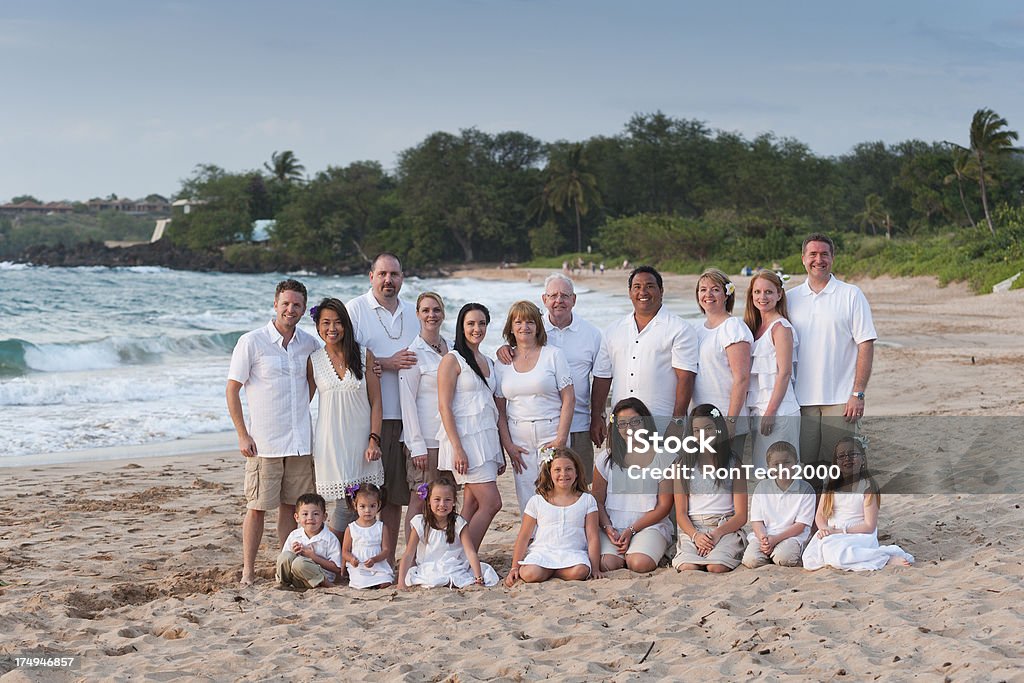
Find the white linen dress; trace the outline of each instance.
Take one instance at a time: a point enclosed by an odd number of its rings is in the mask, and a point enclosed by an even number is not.
[[[445,531],[438,529],[426,529],[424,517],[420,514],[413,517],[411,524],[419,536],[419,542],[416,549],[416,564],[409,569],[406,578],[406,585],[420,585],[430,587],[451,586],[462,588],[475,583],[475,577],[461,542],[460,535],[467,523],[461,516],[456,516],[455,537],[454,543],[448,544]],[[485,586],[495,586],[500,578],[489,564],[480,562],[482,574]]]
[[[383,532],[383,523],[379,520],[369,527],[363,527],[354,521],[347,526],[352,538],[352,546],[351,551],[361,562],[381,553],[382,548]],[[348,562],[347,567],[350,586],[354,588],[367,588],[395,582],[395,572],[387,560],[381,560],[368,568],[361,565],[357,567]]]
[[[535,565],[548,569],[560,569],[582,564],[591,567],[585,528],[585,522],[587,515],[598,510],[596,501],[590,493],[584,493],[570,506],[557,506],[550,503],[537,493],[526,504],[525,514],[535,518],[537,523],[535,536],[526,556],[519,563]]]

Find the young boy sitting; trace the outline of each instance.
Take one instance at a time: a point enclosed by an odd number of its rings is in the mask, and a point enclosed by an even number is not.
[[[794,446],[784,441],[777,441],[769,447],[766,453],[766,462],[769,468],[776,471],[777,479],[764,479],[756,487],[752,497],[749,517],[753,531],[748,536],[748,545],[741,560],[743,565],[749,568],[757,568],[773,562],[782,566],[799,566],[804,547],[808,540],[815,513],[815,494],[812,486],[802,479],[793,479],[789,470],[798,464],[797,452]]]
[[[314,493],[306,493],[297,498],[294,516],[299,526],[287,538],[277,561],[276,579],[278,583],[301,589],[334,586],[335,577],[343,571],[341,567],[341,543],[325,524],[326,516],[326,503],[323,497]]]

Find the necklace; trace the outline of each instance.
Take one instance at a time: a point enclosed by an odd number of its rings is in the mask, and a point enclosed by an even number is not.
[[[435,344],[425,339],[424,340],[432,349],[440,355],[445,355],[445,347],[442,339],[439,338],[439,343]]]
[[[400,317],[400,327],[398,336],[392,336],[391,332],[381,317],[380,311],[380,307],[375,307],[374,310],[377,316],[377,318],[380,324],[385,331],[387,336],[391,340],[398,340],[402,338],[404,329],[404,316]]]

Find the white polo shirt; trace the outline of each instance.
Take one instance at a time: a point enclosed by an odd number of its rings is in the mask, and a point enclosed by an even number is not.
[[[795,388],[797,400],[801,406],[846,404],[853,392],[858,348],[858,344],[877,339],[870,308],[865,296],[859,288],[839,280],[833,275],[824,289],[816,295],[806,281],[787,293],[789,319],[796,331],[800,341],[795,369]]]
[[[394,315],[375,299],[372,289],[365,294],[350,300],[346,306],[355,330],[357,342],[371,351],[376,358],[388,357],[401,350],[408,348],[419,334],[420,328],[414,305],[400,299]],[[383,419],[401,419],[398,372],[393,370],[385,370],[381,377],[381,387],[383,411]]]
[[[795,537],[802,545],[808,540],[814,520],[815,512],[815,492],[809,483],[801,479],[794,479],[786,490],[782,491],[774,480],[766,479],[758,483],[751,498],[749,522],[759,521],[763,523],[769,535],[780,533],[797,522],[807,525],[805,530]],[[751,532],[747,538],[753,543],[757,544],[756,536]]]
[[[655,417],[666,418],[673,416],[677,384],[674,368],[696,373],[698,368],[698,341],[695,330],[681,318],[662,307],[643,330],[639,332],[632,313],[607,328],[603,336],[605,352],[599,365],[594,367],[594,377],[612,378],[612,404],[631,396],[641,399]]]
[[[319,556],[332,562],[337,566],[342,567],[341,551],[341,545],[334,533],[330,531],[326,523],[322,530],[312,538],[307,537],[304,529],[300,527],[292,531],[282,547],[282,551],[291,551],[293,543],[297,542],[305,546],[312,546],[314,553]],[[333,583],[335,578],[335,574],[321,567],[328,580]]]
[[[272,321],[264,327],[241,335],[233,351],[227,378],[243,385],[248,406],[247,429],[254,440],[260,457],[283,457],[311,454],[312,430],[309,390],[306,371],[308,358],[320,345],[313,336],[297,328],[286,349],[283,345],[283,338]]]
[[[430,448],[435,449],[439,447],[436,437],[441,426],[438,405],[438,386],[437,375],[442,356],[418,335],[409,348],[417,357],[417,365],[399,371],[399,390],[403,427],[402,438],[412,457],[425,456]],[[453,348],[452,342],[442,338],[448,349]]]
[[[544,325],[549,344],[560,349],[569,365],[572,376],[575,395],[575,404],[571,432],[589,431],[590,422],[591,374],[600,357],[604,353],[601,332],[596,326],[574,314],[569,325],[564,328],[557,328],[545,314]]]

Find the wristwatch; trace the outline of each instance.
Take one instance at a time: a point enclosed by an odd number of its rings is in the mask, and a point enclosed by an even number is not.
[[[864,400],[865,398],[865,394],[862,390],[861,392],[852,392],[851,396],[860,400]]]

